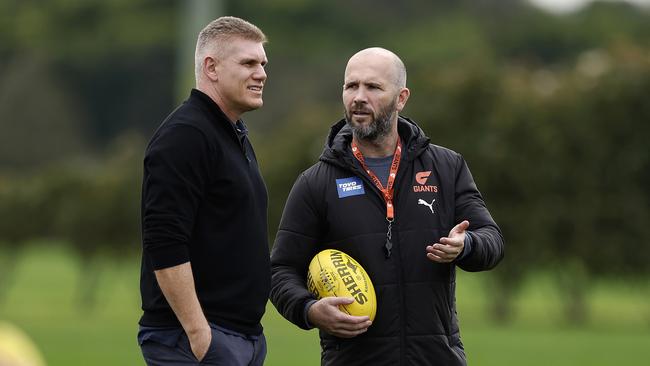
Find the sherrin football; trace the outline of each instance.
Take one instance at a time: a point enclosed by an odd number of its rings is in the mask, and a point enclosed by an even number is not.
[[[356,316],[368,316],[373,322],[376,312],[377,302],[374,288],[370,278],[362,266],[351,257],[342,251],[331,249],[327,249],[318,253],[310,262],[307,277],[307,288],[319,299],[326,297],[350,297],[355,299],[353,303],[339,306],[340,310],[348,314]]]

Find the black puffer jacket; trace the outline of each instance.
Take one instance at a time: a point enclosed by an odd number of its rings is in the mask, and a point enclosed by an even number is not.
[[[383,248],[386,240],[387,222],[385,218],[385,204],[379,191],[355,162],[350,150],[351,130],[342,120],[333,126],[320,161],[299,176],[288,198],[272,253],[272,302],[283,316],[301,328],[308,329],[304,315],[305,304],[313,298],[304,285],[310,259],[320,250],[331,248],[342,250],[357,260],[370,275],[377,294],[377,314],[372,326],[363,334],[351,339],[343,339],[321,332],[322,365],[466,365],[465,354],[460,338],[455,305],[455,266],[468,271],[478,271],[492,269],[503,258],[504,244],[502,234],[488,211],[463,158],[453,151],[431,144],[420,128],[408,118],[399,117],[398,130],[403,143],[402,158],[395,183],[395,220],[392,226],[393,252],[387,259]],[[437,264],[426,258],[425,247],[436,242],[464,219],[470,221],[469,234],[472,240],[471,251],[458,262],[450,264]],[[336,180],[355,177],[363,182],[364,193],[340,197]]]

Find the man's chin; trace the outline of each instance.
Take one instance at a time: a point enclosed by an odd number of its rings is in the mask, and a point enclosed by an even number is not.
[[[263,105],[263,101],[260,97],[259,99],[256,99],[249,102],[248,105],[249,111],[251,110],[255,110],[261,108]]]
[[[355,137],[360,139],[363,140],[373,140],[376,136],[376,132],[374,129],[367,125],[362,125],[354,124],[351,126],[354,133]]]

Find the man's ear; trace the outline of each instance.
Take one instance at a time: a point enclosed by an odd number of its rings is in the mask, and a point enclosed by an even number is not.
[[[401,88],[400,93],[399,91],[396,107],[397,111],[400,112],[405,106],[408,99],[410,95],[410,90],[407,88]]]
[[[214,58],[210,56],[206,56],[203,60],[203,72],[205,75],[210,81],[215,82],[218,80],[217,63],[217,62]]]

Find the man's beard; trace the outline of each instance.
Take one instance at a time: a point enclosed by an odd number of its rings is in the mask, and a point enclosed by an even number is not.
[[[373,142],[386,136],[390,133],[391,127],[391,120],[395,112],[396,114],[396,101],[394,101],[378,111],[373,120],[368,125],[363,125],[353,122],[352,117],[352,112],[358,110],[366,112],[370,111],[362,107],[355,107],[345,111],[346,123],[352,128],[355,138],[366,141]]]

